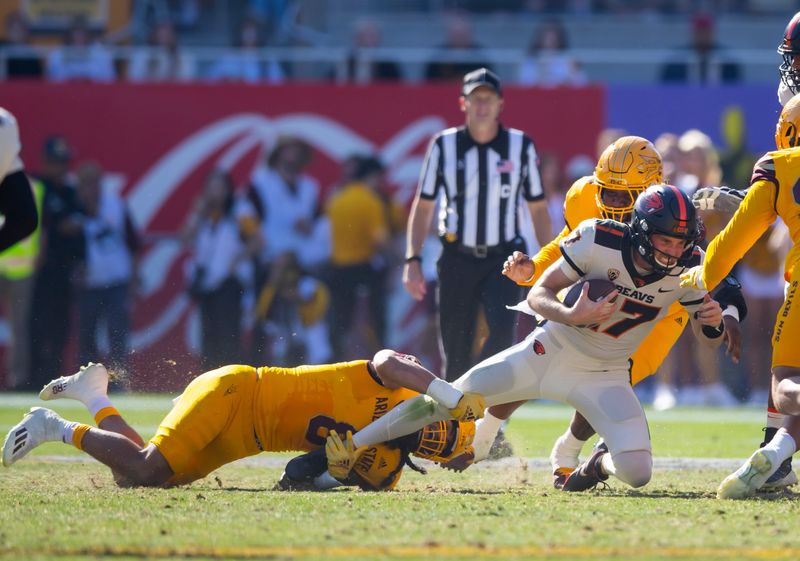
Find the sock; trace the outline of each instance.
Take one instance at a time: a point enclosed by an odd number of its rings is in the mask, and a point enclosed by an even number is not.
[[[781,463],[793,455],[796,450],[796,443],[795,441],[784,428],[781,428],[767,445],[762,448],[765,450],[772,450],[777,454],[778,460]]]
[[[603,474],[608,475],[616,475],[616,468],[614,464],[613,459],[610,453],[606,453],[601,456],[600,462],[600,470]]]
[[[788,415],[782,414],[772,407],[768,407],[767,414],[767,418],[766,427],[771,428],[778,429],[782,427],[784,422],[788,417]]]
[[[101,409],[94,414],[95,423],[99,426],[100,422],[105,419],[111,416],[120,416],[119,412],[114,406],[108,406]]]
[[[429,396],[418,396],[397,406],[353,435],[353,443],[355,447],[370,446],[378,443],[387,442],[396,438],[410,434],[435,421],[453,419],[448,410]]]
[[[477,462],[486,458],[498,432],[501,426],[505,421],[494,416],[486,409],[484,417],[476,422],[475,427],[475,435],[473,441],[473,445],[475,453],[474,461]]]
[[[107,408],[113,408],[113,405],[107,395],[99,395],[89,399],[85,402],[84,402],[91,415],[97,420],[98,413]],[[120,415],[117,411],[115,414]]]
[[[89,425],[76,423],[77,426],[73,427],[72,432],[72,443],[78,450],[83,450],[82,445],[82,441],[85,434],[89,431],[91,427]]]
[[[567,431],[558,438],[551,452],[550,461],[554,471],[560,468],[576,468],[578,465],[578,458],[581,451],[586,442],[585,440],[579,440],[568,427]]]

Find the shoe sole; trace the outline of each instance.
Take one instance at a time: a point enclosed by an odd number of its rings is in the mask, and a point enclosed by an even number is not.
[[[752,482],[755,477],[762,475],[767,472],[772,468],[772,462],[761,452],[757,452],[748,462],[748,468],[741,474],[734,473],[725,478],[718,488],[717,495],[717,499],[741,499],[751,497],[757,489],[753,487]]]

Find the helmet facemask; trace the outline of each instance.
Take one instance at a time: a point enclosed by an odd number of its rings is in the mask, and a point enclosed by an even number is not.
[[[796,94],[800,92],[800,71],[794,68],[793,64],[796,53],[784,52],[782,54],[783,61],[779,68],[781,82],[786,85],[793,94]]]
[[[596,203],[602,217],[624,222],[629,219],[637,197],[650,185],[661,183],[663,174],[661,157],[651,142],[644,138],[635,136],[626,136],[618,139],[604,150],[600,157],[594,173],[594,181],[597,185]],[[619,192],[625,192],[628,197],[619,197]],[[615,199],[611,205],[607,198]]]
[[[475,430],[474,422],[460,422],[454,421],[440,421],[429,424],[419,431],[419,442],[416,450],[412,452],[415,456],[427,459],[434,462],[443,463],[464,452],[471,446]]]

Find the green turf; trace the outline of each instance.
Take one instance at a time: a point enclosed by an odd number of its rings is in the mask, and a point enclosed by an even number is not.
[[[395,493],[369,493],[347,490],[324,493],[288,493],[271,490],[282,470],[268,467],[227,466],[206,480],[178,489],[117,489],[104,466],[95,463],[52,461],[41,456],[75,454],[70,446],[52,444],[39,448],[33,456],[0,473],[0,555],[18,559],[88,559],[105,555],[120,559],[163,558],[222,559],[471,559],[475,558],[640,559],[726,559],[739,558],[798,559],[800,548],[795,534],[800,508],[798,495],[787,493],[737,503],[716,501],[713,491],[728,469],[657,469],[649,486],[633,491],[612,480],[608,490],[571,495],[551,489],[548,472],[517,459],[455,474],[434,467],[426,477],[407,470]],[[650,413],[655,456],[745,458],[760,440],[761,412],[753,410],[729,411],[708,409]],[[520,456],[545,458],[554,438],[564,431],[570,410],[552,405],[527,405],[511,423],[508,434]],[[125,397],[117,400],[133,424],[153,430],[170,401]],[[0,425],[6,431],[34,401],[31,395],[4,406],[0,398]],[[79,409],[58,403],[57,410],[75,420],[89,420]]]

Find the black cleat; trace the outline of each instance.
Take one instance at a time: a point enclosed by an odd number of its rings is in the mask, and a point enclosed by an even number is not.
[[[601,471],[601,457],[608,452],[604,445],[596,448],[590,457],[574,471],[569,475],[563,485],[563,491],[574,492],[580,492],[595,488],[598,484],[607,480],[609,476]]]

